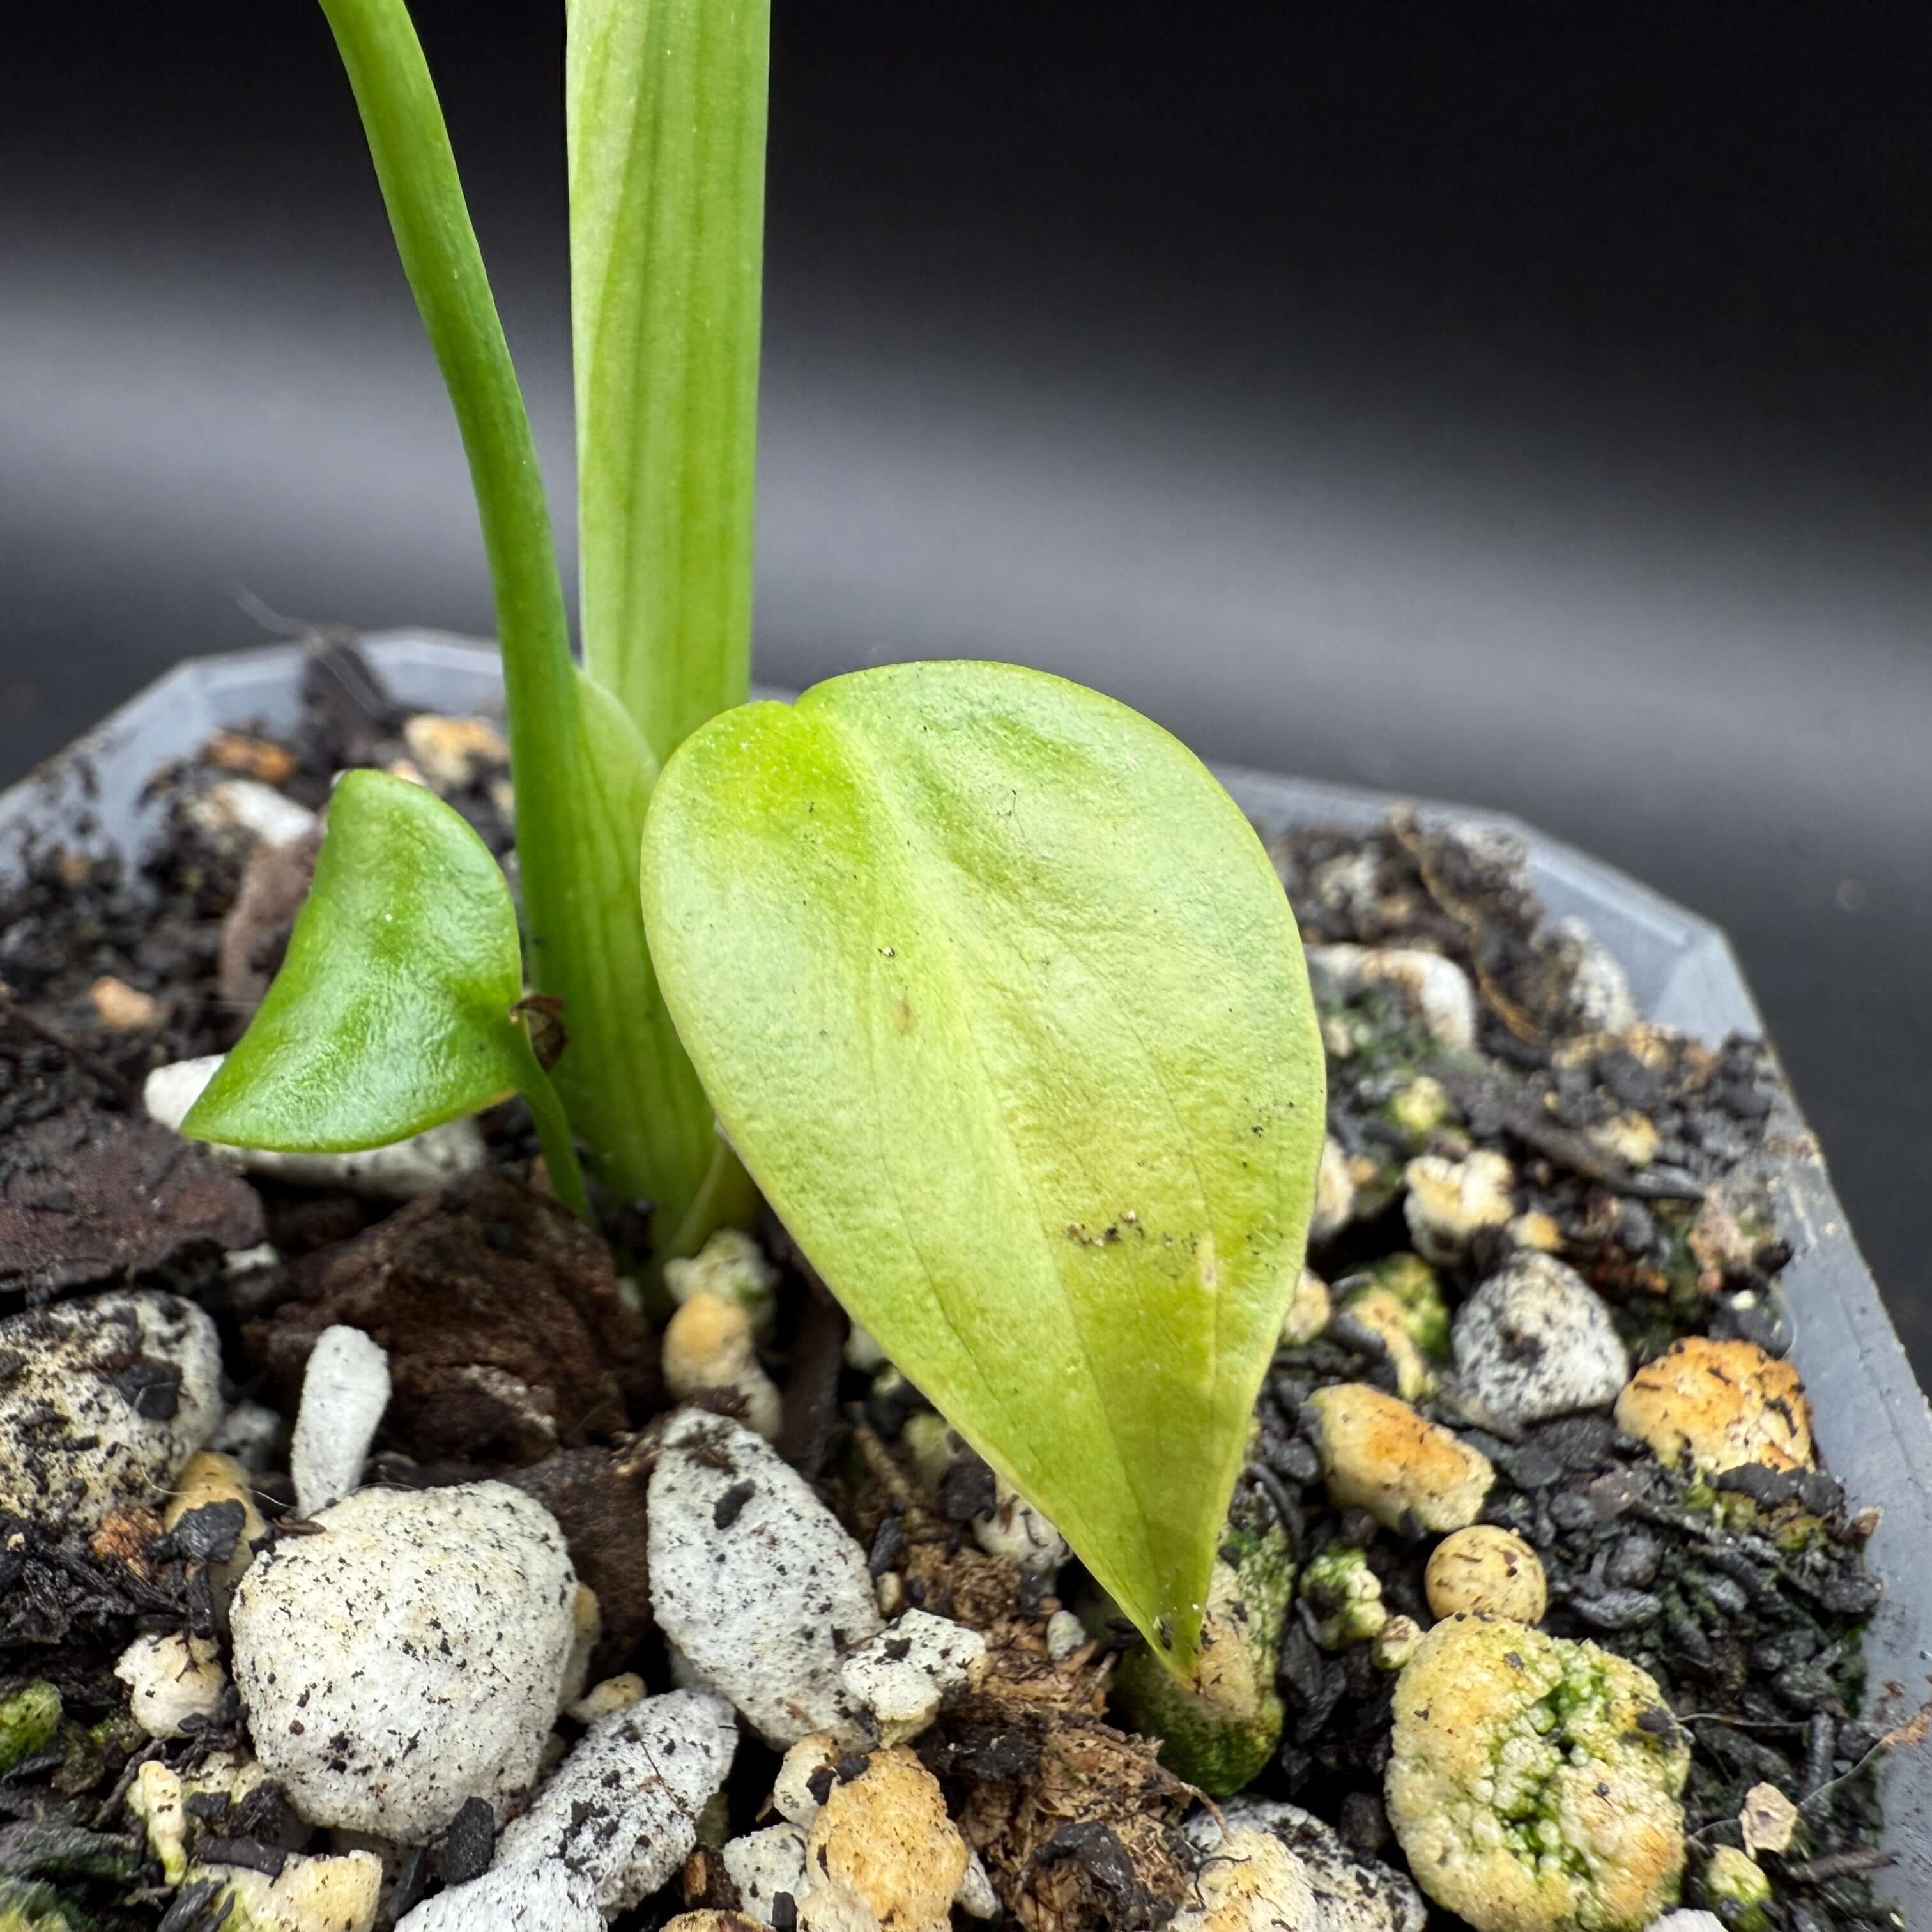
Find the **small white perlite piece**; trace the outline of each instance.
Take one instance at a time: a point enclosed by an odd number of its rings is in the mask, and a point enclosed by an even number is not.
[[[390,1398],[392,1386],[386,1352],[360,1329],[339,1324],[326,1329],[315,1343],[307,1366],[292,1444],[290,1467],[299,1512],[305,1518],[358,1488],[368,1450]]]

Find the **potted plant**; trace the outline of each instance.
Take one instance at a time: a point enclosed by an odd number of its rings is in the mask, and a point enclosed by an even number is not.
[[[284,730],[177,743],[169,886],[223,923],[220,954],[176,959],[197,1018],[183,1023],[136,904],[69,848],[36,856],[8,936],[34,984],[9,1000],[17,1285],[88,1290],[1,1330],[0,1497],[11,1532],[0,1764],[23,1792],[0,1910],[51,1925],[96,1906],[169,1924],[660,1922],[680,1906],[776,1924],[938,1924],[951,1910],[1078,1924],[1647,1925],[1688,1888],[1734,1925],[1877,1923],[1876,1769],[1916,1739],[1912,1699],[1860,1707],[1863,1662],[1906,1657],[1923,1613],[1863,1564],[1926,1527],[1909,1470],[1928,1424],[1874,1299],[1761,1051],[1702,1048],[1639,1020],[1610,954],[1538,912],[1514,853],[1479,836],[1206,770],[1158,728],[1100,695],[1010,666],[910,664],[746,705],[766,19],[761,6],[574,0],[568,74],[585,662],[575,664],[529,430],[422,56],[400,0],[326,0],[406,266],[464,430],[497,598],[514,823],[489,732],[400,712],[352,650],[318,657],[340,688]],[[1547,847],[1539,880],[1659,945],[1654,906]],[[1722,1034],[1754,1017],[1718,940],[1685,940],[1708,1002],[1671,1015]],[[326,835],[208,777],[237,764],[326,810]],[[64,904],[107,972],[77,1035]],[[232,1047],[203,1004],[210,981],[256,1006]],[[1876,1387],[1892,1446],[1830,1425]],[[1885,1841],[1919,1855],[1909,1796]],[[1805,1381],[1838,1475],[1816,1470]],[[418,1196],[374,1220],[358,1192]]]

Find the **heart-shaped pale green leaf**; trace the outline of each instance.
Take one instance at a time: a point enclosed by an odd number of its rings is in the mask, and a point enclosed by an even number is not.
[[[1300,1264],[1323,1128],[1324,1066],[1295,923],[1258,838],[1218,783],[1176,740],[1119,704],[1057,678],[1006,665],[932,662],[872,670],[821,684],[792,706],[756,704],[719,716],[686,740],[661,776],[646,824],[643,877],[646,930],[671,1013],[733,1142],[773,1206],[850,1312],[994,1466],[1054,1521],[1090,1568],[1180,1672],[1192,1670],[1214,1551],[1263,1376]]]
[[[475,1111],[529,1083],[535,1064],[524,1028],[512,1014],[524,991],[517,917],[503,875],[487,848],[459,814],[423,788],[376,770],[347,773],[334,790],[313,886],[294,926],[284,962],[251,1024],[182,1124],[184,1133],[221,1143],[284,1150],[346,1151],[383,1145]]]

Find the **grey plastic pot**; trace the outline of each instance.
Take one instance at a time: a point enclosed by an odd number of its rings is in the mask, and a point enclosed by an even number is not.
[[[1858,1502],[1883,1509],[1870,1559],[1886,1586],[1864,1646],[1875,1691],[1890,1680],[1904,1686],[1905,1708],[1916,1707],[1932,1667],[1932,1418],[1832,1187],[1817,1147],[1786,1093],[1772,1122],[1784,1228],[1796,1250],[1781,1278],[1796,1328],[1793,1355],[1815,1403],[1817,1435],[1828,1465]],[[0,874],[16,865],[23,842],[34,832],[87,824],[82,838],[102,848],[134,852],[155,828],[141,791],[158,765],[193,752],[213,730],[251,722],[290,727],[298,717],[301,648],[282,644],[185,662],[32,777],[0,796]],[[1426,810],[1513,832],[1527,844],[1532,882],[1554,914],[1579,916],[1622,962],[1642,1010],[1654,1020],[1707,1038],[1762,1034],[1762,1022],[1724,934],[1714,926],[1608,866],[1500,814],[1438,806]],[[420,632],[396,632],[365,640],[373,658],[402,701],[442,712],[490,711],[501,706],[501,677],[494,650],[460,639]],[[1913,1918],[1932,1918],[1932,1750],[1897,1753],[1885,1772],[1888,1846],[1898,1860],[1880,1885]],[[1219,775],[1264,834],[1316,820],[1370,826],[1397,802],[1390,796],[1234,768]]]

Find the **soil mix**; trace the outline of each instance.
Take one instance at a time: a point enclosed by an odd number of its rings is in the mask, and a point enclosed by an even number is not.
[[[1789,1347],[1777,1277],[1789,1254],[1760,1169],[1777,1072],[1756,1042],[1695,1042],[1643,1024],[1588,935],[1547,921],[1509,843],[1397,816],[1376,830],[1300,830],[1272,848],[1310,949],[1329,1056],[1330,1147],[1310,1268],[1325,1288],[1319,1318],[1291,1324],[1263,1389],[1230,1532],[1283,1531],[1306,1576],[1326,1553],[1358,1550],[1389,1616],[1430,1625],[1426,1531],[1329,1502],[1318,1422],[1322,1390],[1360,1384],[1400,1396],[1486,1457],[1496,1473],[1480,1521],[1517,1533],[1541,1559],[1552,1635],[1590,1640],[1652,1674],[1690,1753],[1686,1904],[1760,1786],[1795,1803],[1802,1827],[1784,1852],[1760,1850],[1771,1894],[1757,1916],[1714,1896],[1720,1920],[1803,1931],[1887,1925],[1874,1766],[1924,1728],[1903,1688],[1864,1683],[1858,1635],[1878,1595],[1861,1555],[1873,1521],[1822,1468],[1668,1465],[1604,1408],[1480,1428],[1438,1387],[1445,1348],[1419,1364],[1370,1313],[1370,1294],[1430,1273],[1448,1321],[1513,1254],[1558,1257],[1606,1304],[1632,1364],[1653,1363],[1688,1335]],[[311,1350],[332,1326],[363,1329],[388,1350],[394,1391],[364,1480],[406,1490],[500,1478],[550,1510],[603,1612],[590,1676],[667,1682],[670,1664],[652,1616],[644,1505],[654,1420],[668,1406],[656,1331],[600,1243],[530,1184],[535,1142],[517,1103],[482,1117],[485,1166],[406,1204],[236,1169],[148,1118],[142,1088],[153,1069],[231,1046],[280,958],[316,840],[262,841],[232,805],[237,780],[314,812],[345,766],[386,765],[432,784],[514,870],[505,749],[487,724],[408,717],[346,638],[311,650],[298,732],[224,732],[152,781],[166,833],[138,864],[84,857],[51,834],[0,907],[0,1316],[48,1309],[114,1283],[162,1288],[206,1310],[220,1333],[224,1400],[257,1419],[254,1491],[266,1546],[304,1534],[285,1448]],[[1040,1928],[1159,1927],[1184,1906],[1201,1863],[1198,1796],[1126,1727],[1114,1682],[1133,1634],[1096,1616],[1077,1564],[1042,1576],[974,1534],[998,1503],[992,1472],[956,1443],[932,1466],[928,1406],[903,1377],[851,1347],[844,1317],[776,1225],[762,1239],[781,1271],[776,1329],[760,1352],[782,1396],[777,1447],[863,1546],[884,1607],[918,1606],[984,1634],[986,1678],[912,1741],[1010,1918]],[[219,1504],[164,1527],[159,1495],[86,1534],[0,1520],[0,1924],[200,1930],[232,1902],[169,1884],[126,1800],[146,1762],[182,1772],[250,1742],[235,1690],[176,1737],[148,1735],[114,1667],[137,1637],[182,1633],[220,1652],[229,1639],[219,1572],[236,1558],[242,1513]],[[1403,1868],[1384,1801],[1396,1678],[1371,1636],[1348,1637],[1306,1586],[1287,1619],[1276,1666],[1282,1733],[1250,1795],[1292,1801],[1332,1828],[1353,1858]],[[751,1736],[680,1874],[618,1922],[652,1927],[693,1906],[740,1906],[717,1846],[758,1826],[778,1758]],[[202,1859],[272,1874],[312,1836],[272,1780],[196,1818]],[[426,1848],[386,1849],[381,1923],[488,1866],[495,1823],[479,1804]],[[1364,969],[1354,948],[1435,954],[1474,990],[1465,1031],[1399,977]],[[633,1252],[647,1204],[600,1200],[608,1234]],[[130,1362],[128,1400],[154,1414],[177,1396]],[[1427,1212],[1420,1173],[1456,1184]],[[16,1364],[0,1352],[0,1405]]]

